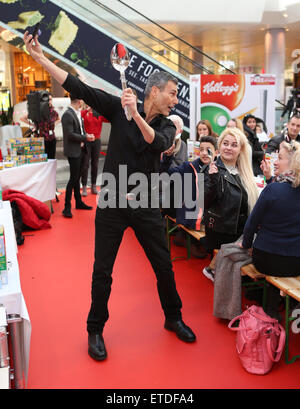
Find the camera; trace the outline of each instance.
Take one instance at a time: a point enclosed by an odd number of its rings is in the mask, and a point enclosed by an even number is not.
[[[300,88],[294,88],[296,89],[291,89],[291,94],[294,96],[292,97],[300,98]]]
[[[34,91],[27,95],[28,114],[28,118],[32,120],[33,122],[37,123],[48,120],[50,116],[49,97],[49,92],[47,91]]]

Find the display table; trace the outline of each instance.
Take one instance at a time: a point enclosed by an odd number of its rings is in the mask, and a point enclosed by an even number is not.
[[[7,168],[0,171],[0,182],[3,190],[9,189],[13,189],[24,193],[28,196],[32,197],[43,202],[46,202],[55,198],[56,192],[56,169],[57,163],[56,159],[50,159],[46,162],[28,164],[17,167]]]
[[[18,388],[24,387],[22,377],[22,371],[24,374],[27,381],[29,361],[31,330],[31,325],[27,309],[21,288],[17,255],[17,247],[13,222],[10,203],[9,201],[4,201],[2,210],[0,208],[0,225],[4,225],[7,259],[9,265],[8,274],[8,284],[3,285],[0,289],[0,304],[4,304],[8,318],[15,322],[20,321],[20,338],[16,341],[20,344],[16,346],[18,349],[14,364],[18,366],[19,371],[17,380]],[[10,336],[12,336],[12,330],[10,329]],[[2,370],[5,368],[0,368]]]

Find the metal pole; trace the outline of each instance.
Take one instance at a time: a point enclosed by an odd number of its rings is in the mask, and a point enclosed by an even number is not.
[[[13,376],[14,381],[14,385],[15,389],[24,389],[25,382],[24,381],[23,355],[22,346],[22,318],[17,314],[10,314],[8,316],[9,334],[9,338],[11,346],[11,355],[12,365],[14,377]]]

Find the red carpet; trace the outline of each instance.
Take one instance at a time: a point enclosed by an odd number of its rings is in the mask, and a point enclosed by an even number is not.
[[[287,366],[283,359],[265,376],[250,375],[242,368],[235,349],[235,334],[228,329],[226,323],[212,316],[213,295],[213,284],[200,273],[207,262],[195,259],[175,261],[173,265],[178,289],[183,302],[183,318],[198,336],[195,344],[185,344],[163,328],[164,319],[158,298],[154,273],[135,237],[133,231],[129,229],[125,234],[114,268],[112,293],[109,304],[110,319],[105,328],[104,335],[109,357],[105,362],[95,362],[87,355],[87,343],[86,320],[90,304],[90,291],[94,245],[94,211],[73,210],[73,219],[62,218],[63,194],[59,203],[53,202],[54,213],[51,218],[52,229],[42,231],[28,232],[23,246],[19,246],[19,262],[22,287],[32,325],[32,332],[28,389],[51,388],[99,388],[103,389],[156,388],[300,388],[300,360]],[[293,336],[294,349],[300,353],[300,336]],[[173,255],[185,255],[184,249],[173,246]],[[95,196],[89,195],[84,201],[96,207]]]

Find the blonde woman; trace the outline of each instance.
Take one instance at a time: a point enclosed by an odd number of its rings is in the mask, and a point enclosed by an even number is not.
[[[287,173],[290,172],[290,168],[292,159],[294,153],[300,149],[300,142],[293,141],[290,143],[283,141],[279,146],[279,152],[278,157],[274,164],[274,177],[272,177],[272,172],[271,167],[269,161],[263,160],[261,166],[263,172],[266,179],[267,184],[275,181],[279,181],[281,177],[287,178]]]
[[[216,162],[212,162],[205,170],[204,220],[206,235],[206,246],[209,251],[220,248],[222,244],[234,242],[241,236],[249,214],[253,208],[258,198],[258,192],[250,160],[249,151],[250,147],[247,138],[243,132],[236,128],[226,128],[221,134],[218,139],[218,144],[219,156]],[[203,270],[203,274],[214,282],[214,260],[210,265]]]
[[[273,276],[287,277],[300,275],[300,153],[299,144],[295,144],[290,151],[290,166],[287,170],[275,177],[274,182],[267,185],[261,194],[245,226],[242,247],[248,249],[253,247],[253,251],[252,256],[255,267],[262,273]],[[275,287],[271,286],[268,290],[267,298],[266,313],[272,317],[281,320],[278,309],[280,298],[279,292]],[[281,145],[280,154],[286,149],[286,145]],[[257,233],[255,240],[253,235]]]
[[[244,131],[243,124],[241,120],[237,118],[232,118],[228,120],[226,127],[229,128],[236,128],[240,129],[243,133]]]

